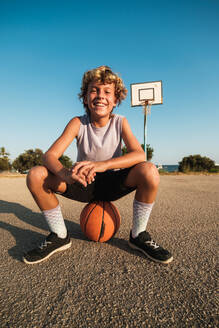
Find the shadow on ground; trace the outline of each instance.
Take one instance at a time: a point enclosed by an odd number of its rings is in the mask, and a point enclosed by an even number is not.
[[[121,249],[122,251],[126,251],[127,253],[132,254],[136,256],[138,256],[144,259],[146,258],[145,255],[144,255],[139,251],[131,249],[129,245],[127,240],[115,237],[114,236],[111,240],[107,241],[108,244],[114,247]],[[151,260],[147,258],[150,262]]]
[[[28,208],[23,206],[18,203],[9,202],[0,200],[0,213],[10,214],[14,214],[17,218],[27,224],[42,230],[45,230],[45,234],[35,231],[28,229],[21,228],[17,226],[7,222],[0,221],[0,228],[4,229],[11,233],[16,241],[16,245],[9,250],[9,255],[16,259],[21,261],[23,253],[32,248],[38,244],[45,239],[45,237],[48,233],[48,227],[41,213],[34,212]],[[85,240],[86,239],[82,233],[79,224],[68,220],[65,220],[67,228],[72,238]]]
[[[45,234],[29,229],[25,229],[9,223],[0,221],[0,228],[7,230],[14,238],[16,242],[15,246],[8,250],[9,255],[17,260],[22,261],[22,257],[25,252],[33,248],[40,243],[45,239],[45,235],[47,235],[48,229],[47,225],[41,213],[34,212],[28,208],[18,203],[4,201],[0,199],[0,213],[10,214],[14,214],[17,218],[27,224],[37,228],[38,229],[45,230]],[[81,230],[80,225],[74,222],[65,219],[65,221],[67,228],[70,233],[71,238],[83,240],[87,240],[83,234]],[[137,253],[130,249],[126,240],[115,237],[110,240],[107,243],[114,247],[116,247],[131,254]],[[140,252],[138,256],[144,257]]]

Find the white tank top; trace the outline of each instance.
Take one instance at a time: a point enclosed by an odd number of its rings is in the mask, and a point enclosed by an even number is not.
[[[102,161],[121,156],[122,152],[121,150],[122,146],[122,126],[123,116],[117,114],[113,114],[106,126],[98,128],[91,124],[89,116],[86,114],[83,116],[79,117],[81,122],[79,132],[77,138],[77,146],[78,150],[77,161],[82,161],[86,160],[93,161]]]

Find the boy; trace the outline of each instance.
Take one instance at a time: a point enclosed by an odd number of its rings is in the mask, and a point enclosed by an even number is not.
[[[63,219],[56,193],[73,200],[84,202],[90,202],[96,200],[112,201],[122,197],[135,190],[136,192],[133,207],[133,225],[130,234],[129,245],[133,248],[142,252],[148,257],[156,262],[165,263],[171,262],[173,258],[169,252],[156,244],[145,230],[156,197],[159,181],[159,173],[153,164],[145,161],[145,155],[139,143],[133,134],[126,118],[120,115],[112,114],[114,108],[126,97],[127,91],[121,78],[106,66],[101,66],[85,73],[82,82],[81,92],[78,96],[83,102],[86,112],[84,116],[74,118],[69,122],[61,135],[43,156],[43,166],[38,166],[31,169],[27,177],[27,185],[35,200],[45,217],[51,232],[42,245],[24,255],[23,261],[28,264],[38,263],[50,257],[53,253],[67,249],[71,246],[71,241]],[[71,170],[64,168],[58,160],[75,137],[77,141],[78,152],[77,161]],[[122,139],[127,148],[127,154],[121,156]]]

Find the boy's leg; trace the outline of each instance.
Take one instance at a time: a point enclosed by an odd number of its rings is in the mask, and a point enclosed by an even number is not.
[[[156,244],[151,238],[148,232],[146,232],[146,227],[154,204],[156,197],[160,180],[159,173],[157,169],[152,163],[148,162],[142,162],[133,167],[126,178],[125,185],[129,187],[136,187],[136,193],[135,198],[133,204],[133,224],[132,229],[130,233],[130,239],[129,243],[131,247],[139,250],[146,254],[150,258],[158,262],[165,263],[171,262],[173,258],[169,252]]]
[[[136,187],[136,192],[135,199],[140,202],[149,203],[153,203],[155,200],[157,193],[160,180],[159,172],[158,171],[156,167],[152,163],[148,162],[143,162],[134,166],[129,173],[126,179],[125,184],[126,186],[131,187]]]
[[[153,164],[149,162],[142,162],[132,168],[127,177],[125,183],[127,186],[132,187],[136,186],[136,193],[133,205],[133,218],[132,237],[136,238],[141,232],[145,231],[155,200],[157,194],[160,178],[157,168]]]
[[[47,223],[51,232],[44,243],[39,247],[27,253],[24,257],[24,262],[29,264],[38,263],[46,259],[54,253],[58,251],[66,249],[70,247],[71,243],[70,238],[68,234],[61,211],[58,200],[54,192],[59,192],[63,193],[66,188],[66,183],[59,178],[48,171],[46,167],[42,166],[38,166],[31,169],[27,177],[27,185],[37,204],[43,213]]]
[[[27,176],[27,186],[31,193],[37,204],[41,210],[49,210],[58,206],[59,202],[54,192],[59,192],[63,193],[66,189],[66,183],[56,176],[50,172],[49,172],[47,168],[43,166],[37,166],[32,168],[29,172]]]
[[[56,176],[47,170],[47,168],[43,166],[37,166],[31,169],[27,177],[27,185],[35,200],[37,204],[41,210],[51,231],[57,234],[59,238],[66,238],[67,234],[66,228],[59,204],[58,200],[54,192],[58,191],[60,192],[64,192],[66,188],[66,183]]]

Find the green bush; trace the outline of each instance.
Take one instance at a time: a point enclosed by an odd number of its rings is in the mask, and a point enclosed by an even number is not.
[[[166,170],[164,169],[160,169],[158,170],[160,174],[165,174],[170,173]]]
[[[14,168],[16,170],[21,173],[25,173],[31,169],[33,167],[38,165],[42,165],[42,158],[43,154],[42,150],[37,148],[38,149],[33,150],[33,149],[26,150],[25,152],[21,154],[13,161],[12,165]]]
[[[36,148],[35,150],[31,149],[27,150],[16,158],[12,164],[15,170],[16,170],[21,173],[27,173],[32,167],[43,164],[43,159],[42,161],[43,155],[43,151],[40,149]],[[68,168],[72,167],[72,162],[68,156],[64,155],[62,155],[59,159],[59,160],[62,164],[64,166]]]
[[[73,163],[69,157],[65,155],[62,155],[59,159],[59,160],[62,164],[63,166],[67,168],[71,168],[73,165]]]
[[[202,157],[199,155],[191,155],[187,157],[184,157],[181,162],[179,162],[179,169],[178,167],[179,172],[185,172],[183,173],[190,172],[200,172],[204,171],[209,172],[213,169],[215,168],[215,162],[209,158],[207,157]]]
[[[151,160],[153,156],[154,150],[151,146],[150,148],[150,144],[148,144],[146,145],[147,153],[147,160],[149,161]],[[127,153],[127,149],[126,146],[123,146],[122,151],[122,155],[123,155]],[[144,150],[144,144],[141,144],[142,149]]]
[[[219,166],[215,166],[215,167],[210,169],[209,172],[212,173],[219,173]]]

